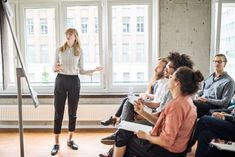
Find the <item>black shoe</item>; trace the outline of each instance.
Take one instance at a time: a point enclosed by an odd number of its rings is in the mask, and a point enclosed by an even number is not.
[[[111,125],[115,126],[117,119],[112,117],[112,115],[108,120],[102,121],[101,122],[102,125],[106,126]]]
[[[116,142],[115,141],[116,134],[115,133],[107,137],[101,139],[101,143],[105,144],[106,145],[112,145]]]
[[[52,147],[54,148],[51,150],[51,155],[53,156],[57,154],[59,150],[59,146],[60,145],[56,144]]]
[[[67,147],[68,145],[71,149],[75,150],[78,150],[78,146],[75,142],[71,140],[72,141],[67,141]]]
[[[112,157],[113,153],[113,146],[108,152],[108,153],[103,154],[99,154],[99,157]]]

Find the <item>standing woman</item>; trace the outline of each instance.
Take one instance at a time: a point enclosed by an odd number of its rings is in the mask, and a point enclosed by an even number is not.
[[[67,144],[71,149],[76,150],[78,149],[78,145],[72,140],[73,134],[75,130],[76,120],[76,115],[77,109],[80,93],[80,80],[77,74],[85,74],[90,75],[96,71],[101,71],[104,67],[98,67],[93,70],[84,70],[83,67],[84,66],[83,59],[83,53],[81,48],[77,30],[73,28],[68,28],[65,33],[66,37],[66,42],[60,47],[56,50],[56,54],[54,66],[54,72],[58,73],[55,83],[54,96],[54,105],[55,111],[54,120],[54,124],[55,144],[51,152],[51,155],[56,155],[59,150],[59,136],[61,132],[61,128],[64,112],[66,98],[68,97],[68,105],[69,123],[68,130],[69,132],[68,137]]]

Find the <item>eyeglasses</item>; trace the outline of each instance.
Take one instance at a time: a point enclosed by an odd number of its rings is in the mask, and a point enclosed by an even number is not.
[[[226,61],[218,60],[213,60],[214,64],[215,63],[221,64]]]
[[[170,68],[175,69],[175,67],[171,65],[167,65],[167,68]]]

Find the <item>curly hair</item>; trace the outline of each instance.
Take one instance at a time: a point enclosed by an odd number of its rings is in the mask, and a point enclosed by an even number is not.
[[[194,62],[193,64],[193,62],[188,55],[184,54],[180,54],[177,52],[170,52],[168,56],[167,57],[167,58],[170,63],[171,61],[175,70],[179,68],[180,67],[185,66],[190,68],[193,69]]]

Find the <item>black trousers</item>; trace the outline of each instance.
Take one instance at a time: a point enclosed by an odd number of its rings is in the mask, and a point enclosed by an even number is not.
[[[162,147],[161,146],[149,143],[149,141],[141,139],[140,139],[135,135],[132,132],[121,129],[119,129],[116,135],[116,140],[115,138],[116,144],[116,146],[119,147],[126,146],[126,151],[124,157],[135,157],[133,156],[140,157],[180,157],[184,154],[182,153],[173,153]]]
[[[55,110],[54,119],[54,133],[57,134],[61,133],[62,120],[63,120],[65,104],[66,99],[68,96],[68,106],[69,124],[68,129],[69,131],[73,131],[75,130],[76,120],[77,117],[76,116],[78,104],[80,93],[80,80],[78,76],[76,75],[71,75],[73,76],[68,75],[64,75],[58,74],[56,78],[55,84],[54,97],[54,106]]]
[[[205,116],[201,118],[200,118],[198,122],[197,121],[197,126],[193,136],[191,146],[192,146],[198,141],[196,150],[195,157],[206,157],[208,152],[210,152],[210,148],[209,143],[210,143],[212,139],[219,138],[230,141],[235,141],[235,133],[234,135],[235,129],[235,123],[230,122],[225,120],[217,119],[213,117],[209,116]]]
[[[128,97],[125,97],[122,102],[115,114],[116,117],[120,117],[123,109],[123,107],[126,102],[127,100],[128,102]]]
[[[222,109],[217,106],[202,102],[198,101],[194,101],[196,100],[192,101],[194,102],[194,104],[197,108],[197,117],[199,118],[205,115],[210,115],[210,112],[208,112],[212,109]]]
[[[234,157],[235,156],[235,152],[231,151],[220,150],[215,147],[212,147],[209,151],[206,157]]]

